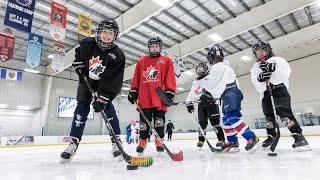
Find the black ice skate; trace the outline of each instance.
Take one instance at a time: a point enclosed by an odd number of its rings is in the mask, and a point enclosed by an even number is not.
[[[140,139],[138,147],[136,148],[136,152],[141,153],[143,153],[144,150],[147,146],[147,140]]]
[[[239,143],[237,142],[226,142],[222,144],[221,148],[223,149],[227,149],[229,150],[224,152],[226,153],[228,152],[231,153],[239,152],[240,151],[239,147]]]
[[[201,150],[204,144],[204,141],[199,141],[197,144],[197,148],[198,146],[200,150]]]
[[[71,140],[69,145],[67,149],[61,153],[61,161],[59,162],[64,163],[71,162],[73,158],[73,157],[76,153],[77,149],[79,145],[79,139],[74,137],[70,137]]]
[[[269,134],[266,135],[268,135],[267,139],[262,142],[262,149],[265,149],[269,147],[269,145],[270,147],[275,137]]]
[[[248,153],[253,153],[257,151],[259,148],[260,150],[261,144],[259,141],[259,139],[256,135],[255,137],[251,138],[247,141],[247,146],[246,144],[245,148]]]
[[[116,138],[111,137],[112,146],[112,150],[111,151],[112,155],[114,158],[118,158],[119,161],[122,161],[123,159],[122,155],[121,157],[121,152],[116,144],[115,139]],[[115,136],[117,137],[117,141],[121,144],[122,144],[121,140],[119,136]]]
[[[216,147],[221,147],[224,142],[225,144],[225,141],[224,140],[220,140],[222,141],[218,141],[216,144]]]
[[[159,141],[157,137],[155,140],[155,143],[157,152],[164,152],[164,148],[160,141],[160,139]]]
[[[298,133],[293,133],[292,136],[295,140],[294,144],[292,146],[295,150],[299,152],[306,151],[311,151],[311,148],[310,148],[308,143],[303,135]]]

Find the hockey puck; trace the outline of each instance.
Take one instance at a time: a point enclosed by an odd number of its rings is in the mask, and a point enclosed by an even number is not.
[[[139,166],[137,165],[129,165],[131,164],[127,165],[127,170],[137,170]]]
[[[272,153],[268,153],[268,156],[271,157],[277,157],[277,153],[273,152]]]

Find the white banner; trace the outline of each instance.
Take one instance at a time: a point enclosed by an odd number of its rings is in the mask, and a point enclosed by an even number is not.
[[[58,112],[58,117],[61,118],[72,118],[74,116],[74,112],[77,104],[77,102],[76,98],[63,97],[59,97]],[[93,108],[91,104],[90,107],[90,111],[88,117],[89,119],[93,119]]]
[[[54,42],[53,50],[52,67],[52,68],[54,72],[58,73],[64,70],[65,51],[65,45],[59,42]]]

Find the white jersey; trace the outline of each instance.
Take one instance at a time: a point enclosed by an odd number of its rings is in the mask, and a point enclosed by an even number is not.
[[[192,87],[190,91],[186,100],[186,102],[196,102],[200,100],[200,96],[202,95],[202,89],[203,89],[205,85],[206,78],[206,77],[199,80],[194,80],[193,83]]]
[[[136,133],[139,133],[139,124],[138,121],[135,125],[131,124],[130,129],[131,127],[131,138],[135,138],[139,135]]]
[[[238,87],[238,89],[240,89],[239,84],[236,78],[236,75],[233,70],[229,65],[229,61],[225,60],[221,62],[215,64],[211,67],[209,75],[204,78],[205,79],[206,79],[205,83],[205,87],[204,87],[206,91],[210,92],[214,99],[215,98],[220,98],[226,88],[226,85],[229,84],[236,82]]]
[[[265,62],[272,63],[276,63],[276,68],[274,72],[273,71],[270,79],[270,83],[274,85],[277,85],[283,83],[289,90],[289,78],[291,73],[291,69],[287,61],[284,59],[280,57],[271,57]],[[264,93],[267,89],[266,84],[266,82],[259,82],[257,79],[258,76],[262,71],[259,67],[260,62],[256,62],[251,70],[251,79],[256,89],[260,94],[260,100],[262,100],[264,95]]]

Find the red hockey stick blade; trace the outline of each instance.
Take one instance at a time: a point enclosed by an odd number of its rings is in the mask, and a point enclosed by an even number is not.
[[[172,154],[172,160],[175,161],[183,161],[183,152],[181,151],[177,154]]]

